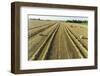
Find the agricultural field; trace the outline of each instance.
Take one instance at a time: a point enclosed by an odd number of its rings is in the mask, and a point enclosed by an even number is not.
[[[76,59],[87,58],[88,56],[88,28],[87,24],[79,23],[68,22],[62,21],[46,20],[41,20],[29,19],[28,28],[28,60],[46,60],[63,59]]]

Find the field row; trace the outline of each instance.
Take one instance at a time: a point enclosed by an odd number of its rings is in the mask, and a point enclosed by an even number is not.
[[[87,42],[87,39],[83,40],[79,37],[78,37],[79,35],[77,31],[73,31],[76,30],[72,27],[74,27],[74,25],[62,22],[53,22],[51,23],[47,24],[49,25],[42,26],[42,25],[36,28],[29,29],[28,42],[28,59],[31,60],[43,60],[58,59],[72,59],[87,58],[88,54],[86,53],[88,52],[87,49],[87,44],[84,42]],[[84,28],[80,28],[83,29],[84,31]],[[81,32],[80,34],[82,35]]]

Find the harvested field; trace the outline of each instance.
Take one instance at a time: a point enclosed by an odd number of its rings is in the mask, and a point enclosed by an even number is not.
[[[78,23],[73,23],[58,21],[54,21],[38,20],[29,20],[28,33],[28,60],[45,60],[62,59],[74,59],[87,58],[88,56],[88,30],[87,25],[77,24]]]

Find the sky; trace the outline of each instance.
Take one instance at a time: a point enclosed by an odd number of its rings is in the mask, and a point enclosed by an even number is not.
[[[53,15],[38,15],[34,14],[32,15],[28,15],[28,18],[31,19],[36,19],[49,20],[64,20],[62,21],[71,20],[88,20],[88,17],[82,16],[65,16]]]

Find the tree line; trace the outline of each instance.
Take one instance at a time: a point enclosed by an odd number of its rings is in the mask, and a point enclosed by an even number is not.
[[[65,22],[77,23],[88,23],[88,21],[86,20],[68,20]]]

